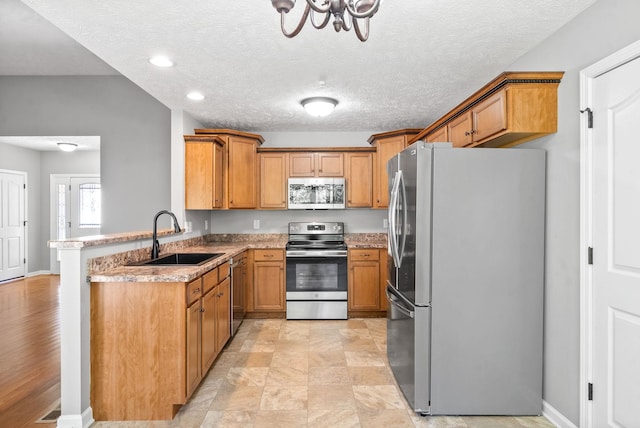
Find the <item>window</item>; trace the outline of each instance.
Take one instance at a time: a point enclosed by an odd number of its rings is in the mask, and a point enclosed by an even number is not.
[[[90,183],[79,184],[79,211],[78,228],[99,228],[101,225],[101,188],[100,184]]]

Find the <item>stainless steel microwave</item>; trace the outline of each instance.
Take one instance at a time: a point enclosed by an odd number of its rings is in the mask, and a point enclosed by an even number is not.
[[[345,209],[345,178],[288,178],[288,209]]]

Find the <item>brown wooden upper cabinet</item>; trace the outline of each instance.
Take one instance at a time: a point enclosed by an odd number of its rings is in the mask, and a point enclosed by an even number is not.
[[[347,208],[372,208],[373,186],[373,153],[350,152],[345,154],[346,174],[346,189],[347,199],[346,204]]]
[[[328,152],[324,153],[319,153],[305,152],[303,153],[291,153],[289,156],[289,177],[344,177],[344,157],[343,153]]]
[[[224,164],[224,141],[216,136],[195,139],[185,135],[185,209],[211,209],[222,208],[223,202]]]
[[[443,141],[451,141],[454,147],[510,147],[557,131],[557,88],[564,73],[560,72],[505,72],[490,82],[455,108],[419,133],[412,141],[424,139],[428,142]]]
[[[258,161],[257,148],[264,140],[260,135],[225,129],[195,129],[195,135],[185,135],[185,209],[254,209],[258,207]],[[195,142],[215,142],[222,146],[222,157],[216,158],[214,153],[211,157],[207,151],[200,151],[188,149],[189,145]],[[223,176],[220,178],[220,168]]]
[[[260,200],[259,209],[287,209],[287,188],[288,166],[288,153],[259,153],[260,167]]]
[[[388,187],[387,162],[394,156],[406,147],[409,141],[422,130],[419,129],[405,129],[372,135],[368,140],[370,144],[376,147],[376,153],[374,157],[373,180],[373,208],[386,208],[388,205]]]

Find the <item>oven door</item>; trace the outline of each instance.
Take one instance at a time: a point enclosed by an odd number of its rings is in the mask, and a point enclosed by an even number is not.
[[[310,295],[315,299],[326,300],[347,300],[347,255],[325,257],[316,255],[306,256],[301,255],[296,251],[299,255],[294,255],[287,254],[286,263],[286,290],[287,300],[307,300]],[[319,253],[317,250],[312,253]]]

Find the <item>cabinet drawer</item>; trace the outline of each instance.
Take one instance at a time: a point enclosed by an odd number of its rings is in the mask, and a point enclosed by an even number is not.
[[[378,249],[354,249],[349,251],[349,256],[351,261],[362,261],[371,260],[375,261],[379,260],[379,253]]]
[[[284,251],[277,249],[270,250],[266,249],[260,250],[254,250],[254,261],[282,261],[284,258]]]
[[[186,298],[187,302],[187,306],[190,306],[194,302],[200,298],[202,293],[202,278],[199,278],[187,284],[187,294]]]
[[[202,279],[203,285],[202,283],[203,288],[202,293],[204,295],[211,289],[218,284],[219,280],[218,266],[210,271],[203,275]]]
[[[218,269],[218,282],[221,282],[230,275],[230,264],[228,261],[217,267]]]

